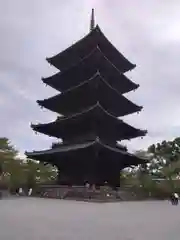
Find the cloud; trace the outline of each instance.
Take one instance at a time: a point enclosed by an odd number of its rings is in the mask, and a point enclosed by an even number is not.
[[[125,117],[125,120],[135,126],[149,131],[148,136],[141,139],[136,139],[127,143],[132,150],[146,147],[150,144],[165,139],[171,139],[180,135],[180,110],[179,106],[180,98],[179,90],[180,86],[180,77],[179,58],[180,52],[179,11],[180,1],[156,0],[147,1],[141,0],[113,1],[103,0],[97,1],[69,0],[65,1],[51,0],[26,1],[22,0],[7,0],[0,3],[0,34],[1,38],[0,49],[0,105],[1,115],[0,120],[1,136],[8,136],[20,151],[45,148],[54,140],[40,134],[36,136],[30,128],[29,123],[46,122],[54,119],[56,115],[48,111],[42,110],[36,104],[36,99],[43,99],[56,93],[53,89],[44,86],[40,79],[54,73],[55,69],[48,65],[45,59],[61,51],[82,37],[89,31],[89,22],[91,7],[95,8],[96,20],[105,34],[117,48],[138,67],[127,74],[133,81],[140,84],[140,88],[134,92],[127,94],[127,97],[143,107],[143,112]]]

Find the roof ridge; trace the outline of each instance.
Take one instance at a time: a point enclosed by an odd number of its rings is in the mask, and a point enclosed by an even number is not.
[[[51,64],[49,61],[51,61],[51,59],[52,59],[60,54],[61,54],[66,51],[74,47],[74,45],[75,45],[80,42],[81,42],[86,38],[91,35],[98,30],[99,32],[100,28],[97,24],[94,29],[93,27],[93,30],[88,33],[83,36],[85,37],[82,37],[82,38],[78,40],[74,43],[68,47],[66,48],[58,54],[55,55],[51,57],[46,57],[46,60]]]
[[[65,121],[72,118],[77,117],[79,114],[79,116],[89,112],[94,109],[98,107],[105,113],[109,116],[119,121],[119,122],[123,122],[124,121],[114,116],[102,107],[102,106],[99,102],[98,100],[95,105],[91,106],[85,110],[83,110],[83,111],[72,115],[67,117],[63,117],[63,116],[56,120],[52,122]],[[44,125],[49,124],[47,123],[43,124],[35,124],[37,125],[31,124],[31,126]]]

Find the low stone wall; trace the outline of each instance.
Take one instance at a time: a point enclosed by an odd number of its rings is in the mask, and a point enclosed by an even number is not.
[[[52,185],[48,185],[42,186],[44,185],[40,186],[39,186],[37,190],[33,192],[34,197],[35,196],[47,198],[65,199],[86,200],[90,201],[88,200],[94,201],[92,200],[99,201],[120,201],[135,200],[136,196],[133,193],[124,191],[120,189],[117,189],[117,191],[111,189],[111,188],[104,186],[100,187],[99,189],[95,189],[87,188],[84,186],[76,186],[68,187],[70,186]]]
[[[8,190],[0,190],[0,200],[2,198],[6,198],[10,196],[10,194]]]

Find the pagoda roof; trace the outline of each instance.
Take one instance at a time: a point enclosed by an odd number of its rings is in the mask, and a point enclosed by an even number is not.
[[[65,140],[75,138],[73,137],[83,136],[89,134],[105,138],[116,140],[131,139],[140,136],[144,136],[147,132],[133,127],[121,120],[108,113],[99,103],[91,107],[80,113],[75,114],[69,117],[60,117],[55,121],[50,123],[44,124],[31,125],[34,131],[39,132]]]
[[[101,76],[105,78],[108,83],[114,88],[118,90],[121,93],[125,93],[135,89],[139,87],[139,85],[134,83],[119,71],[109,60],[104,54],[99,47],[96,47],[82,59],[77,63],[72,66],[68,69],[64,71],[56,73],[56,74],[47,78],[42,78],[42,81],[46,84],[54,88],[59,91],[65,91],[80,84],[86,80],[91,78],[97,71],[100,72]]]
[[[115,89],[103,78],[98,71],[94,76],[87,80],[77,86],[71,88],[53,97],[43,100],[39,100],[37,101],[39,105],[56,112],[66,116],[76,112],[80,112],[95,104],[99,102],[108,112],[116,116],[122,116],[139,111],[143,108],[138,106],[130,101],[121,94]]]
[[[111,43],[105,36],[100,29],[98,25],[91,31],[91,32],[71,46],[60,53],[50,58],[47,58],[47,61],[51,64],[57,68],[62,71],[69,68],[70,67],[74,64],[78,62],[87,55],[90,51],[97,46],[101,47],[100,48],[104,53],[107,58],[118,68],[120,72],[125,72],[131,70],[135,67],[135,65],[128,61]]]
[[[128,166],[141,164],[147,162],[147,159],[144,159],[136,156],[120,149],[116,147],[112,147],[109,145],[104,143],[100,140],[97,138],[96,140],[78,144],[69,144],[60,146],[56,148],[41,151],[25,152],[26,156],[29,158],[57,165],[58,166],[62,166],[60,165],[71,161],[78,161],[76,162],[92,160],[93,161],[104,160],[108,159],[110,165],[111,164],[115,161],[120,163],[119,164],[118,166],[120,169]],[[90,156],[90,158],[87,157]]]

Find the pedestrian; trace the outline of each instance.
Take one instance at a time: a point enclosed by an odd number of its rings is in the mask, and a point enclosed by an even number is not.
[[[23,189],[21,188],[19,188],[19,196],[22,196],[23,194]]]
[[[180,196],[176,193],[174,193],[175,205],[178,205],[179,197]]]
[[[170,199],[170,200],[173,206],[174,205],[178,205],[179,197],[180,196],[176,193],[172,193]]]
[[[32,188],[30,188],[28,192],[28,196],[31,196],[32,194]]]

